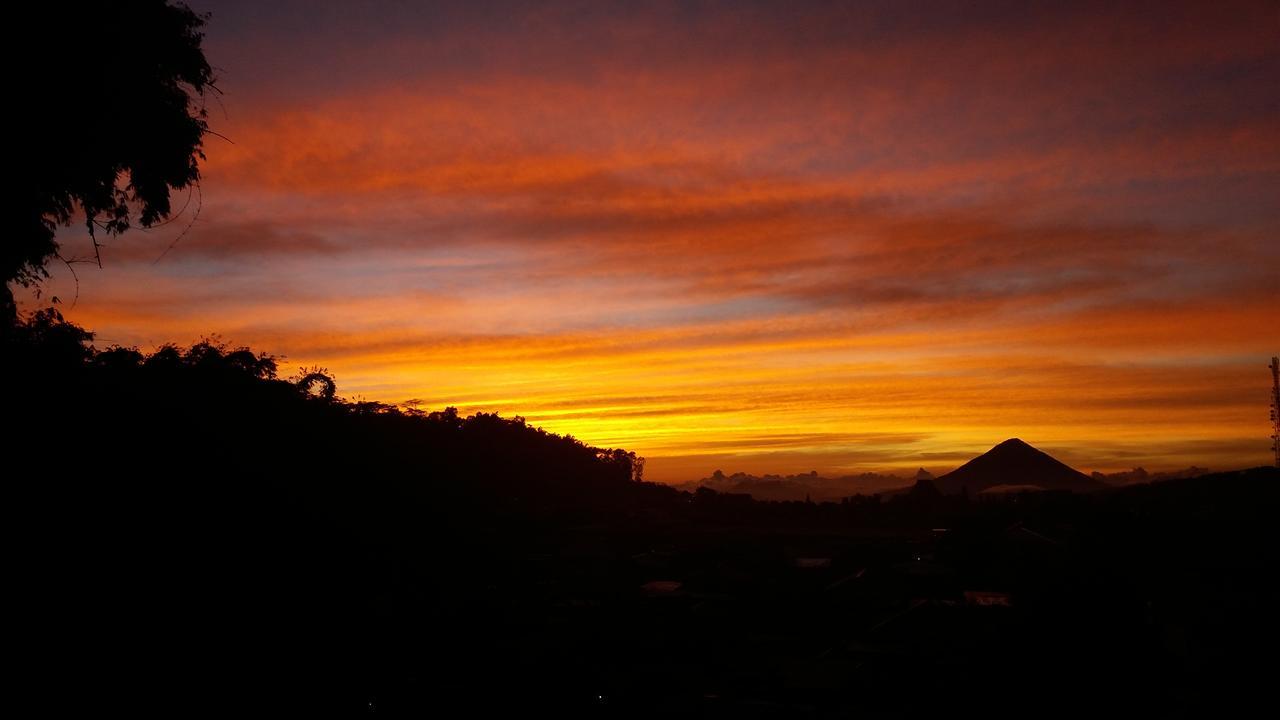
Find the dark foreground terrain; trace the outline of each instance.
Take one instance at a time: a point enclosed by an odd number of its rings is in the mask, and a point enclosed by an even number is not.
[[[641,461],[629,452],[593,448],[497,416],[424,413],[333,400],[318,377],[302,384],[276,379],[273,359],[208,343],[150,354],[89,350],[80,331],[45,315],[4,337],[5,466],[14,561],[8,581],[21,672],[12,703],[166,716],[211,710],[259,714],[410,713],[556,710],[562,714],[695,713],[732,716],[909,716],[969,713],[1029,717],[1129,712],[1147,716],[1215,716],[1269,697],[1277,635],[1274,520],[1280,473],[1266,468],[1082,494],[1055,492],[942,496],[927,480],[908,493],[821,503],[767,503],[706,490],[688,494],[638,481]]]

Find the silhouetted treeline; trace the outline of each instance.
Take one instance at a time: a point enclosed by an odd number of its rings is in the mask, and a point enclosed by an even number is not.
[[[603,450],[490,413],[461,417],[453,408],[430,413],[331,399],[298,382],[280,379],[272,356],[205,341],[184,349],[169,345],[149,354],[126,348],[93,349],[90,334],[46,310],[0,334],[6,420],[5,465],[22,552],[19,574],[39,651],[48,654],[55,695],[129,702],[146,695],[156,707],[179,708],[189,694],[237,707],[270,698],[296,708],[358,698],[370,675],[369,608],[384,591],[392,559],[408,552],[446,578],[473,554],[495,554],[541,525],[584,522],[588,508],[626,507],[631,497],[665,490],[639,482],[643,461],[625,450]],[[77,647],[76,672],[68,670],[67,646]]]
[[[199,447],[209,464],[191,468],[186,462],[172,468],[173,472],[204,474],[216,470],[240,477],[254,475],[276,480],[306,472],[329,475],[340,469],[373,482],[416,484],[415,491],[447,491],[447,485],[466,482],[492,493],[542,503],[575,491],[642,480],[643,459],[622,449],[604,450],[527,425],[523,419],[480,413],[463,418],[452,408],[430,413],[373,402],[350,402],[327,397],[302,381],[278,379],[275,358],[243,348],[231,349],[215,341],[203,341],[185,349],[170,345],[147,354],[128,348],[93,349],[90,334],[60,319],[55,312],[43,312],[18,327],[4,345],[8,393],[32,420],[47,419],[59,440],[101,469],[107,463],[134,474],[176,458],[190,459],[186,452]],[[391,469],[419,473],[412,483],[383,477],[374,471]]]

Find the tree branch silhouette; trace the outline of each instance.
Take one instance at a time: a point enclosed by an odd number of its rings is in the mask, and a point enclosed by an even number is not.
[[[95,262],[102,267],[101,235],[116,236],[135,226],[154,227],[171,216],[171,191],[199,185],[204,136],[210,133],[204,96],[220,92],[202,46],[208,14],[198,14],[184,4],[162,0],[111,3],[71,1],[41,3],[24,11],[20,22],[35,31],[58,28],[57,50],[44,53],[18,76],[12,100],[17,108],[17,136],[23,139],[25,152],[18,153],[15,165],[21,189],[17,195],[19,226],[0,243],[0,324],[12,326],[17,314],[10,284],[31,288],[47,278],[49,261],[60,258],[56,230],[82,217],[93,245]]]

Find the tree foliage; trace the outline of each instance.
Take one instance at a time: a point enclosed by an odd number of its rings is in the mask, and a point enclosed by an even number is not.
[[[216,91],[214,73],[201,47],[206,16],[164,0],[130,0],[126,2],[45,2],[25,9],[10,26],[44,39],[32,63],[14,73],[17,78],[18,157],[18,226],[0,245],[0,282],[30,286],[47,276],[47,263],[60,252],[54,231],[82,214],[97,251],[99,232],[115,236],[135,224],[148,228],[171,214],[171,193],[197,184],[204,136],[209,130],[204,102],[206,91]]]
[[[98,458],[119,457],[124,465],[141,453],[177,464],[213,450],[237,467],[273,468],[287,476],[312,477],[343,471],[342,476],[400,478],[411,471],[413,493],[427,487],[436,492],[455,484],[515,495],[528,503],[554,502],[577,496],[587,498],[642,482],[644,459],[624,449],[600,448],[529,425],[522,417],[507,418],[484,412],[463,418],[453,406],[432,413],[371,401],[356,402],[338,397],[332,374],[320,367],[305,368],[289,379],[278,378],[278,358],[246,347],[231,347],[215,336],[186,347],[169,344],[149,353],[126,347],[94,348],[93,334],[65,320],[51,307],[19,321],[0,340],[5,395],[15,406],[52,417],[73,406],[81,409],[66,418],[83,429],[83,454]],[[295,456],[296,447],[324,448],[328,459],[313,465]]]

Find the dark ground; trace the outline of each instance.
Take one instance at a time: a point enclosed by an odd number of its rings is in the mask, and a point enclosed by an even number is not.
[[[163,716],[208,711],[266,714],[415,714],[544,709],[572,715],[681,714],[892,717],[964,713],[1031,716],[1129,712],[1150,717],[1220,715],[1268,698],[1277,637],[1274,520],[1280,472],[1263,468],[1080,495],[1053,492],[978,499],[918,492],[837,503],[762,503],[707,491],[690,494],[634,481],[634,457],[542,433],[516,419],[411,413],[308,396],[275,376],[265,357],[209,345],[142,356],[88,352],[68,327],[51,323],[4,339],[6,509],[15,560],[8,576],[19,672],[10,703],[54,711],[94,709]]]

